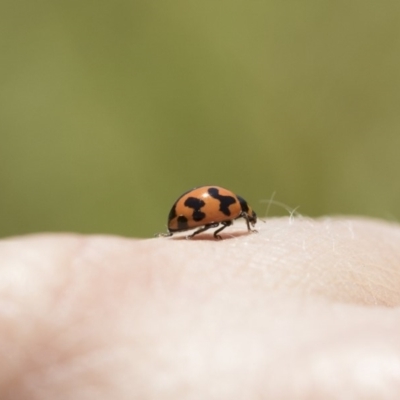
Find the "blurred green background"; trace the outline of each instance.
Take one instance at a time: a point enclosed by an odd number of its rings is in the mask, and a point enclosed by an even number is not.
[[[0,237],[39,231],[73,231],[89,233],[107,233],[143,237],[165,230],[166,220],[171,205],[180,194],[192,187],[207,184],[223,186],[245,197],[260,216],[264,216],[271,196],[306,215],[337,214],[362,214],[394,220],[399,220],[400,188],[398,176],[400,164],[400,1],[360,1],[203,1],[30,1],[3,1],[0,7]],[[286,215],[287,211],[272,205],[267,215]]]

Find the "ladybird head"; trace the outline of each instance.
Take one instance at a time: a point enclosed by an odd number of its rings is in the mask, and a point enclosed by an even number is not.
[[[255,212],[242,197],[238,196],[237,197],[241,206],[242,212],[246,213],[248,217],[248,221],[254,226],[256,224],[257,220],[257,216]]]

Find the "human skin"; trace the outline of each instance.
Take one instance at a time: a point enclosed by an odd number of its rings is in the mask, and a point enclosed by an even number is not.
[[[258,234],[247,233],[244,224],[237,222],[222,232],[223,240],[214,240],[210,232],[186,241],[183,236],[138,240],[108,236],[87,236],[71,234],[42,234],[0,240],[0,396],[1,400],[175,399],[400,399],[400,225],[375,220],[350,218],[309,219],[300,217],[271,219],[257,224]]]

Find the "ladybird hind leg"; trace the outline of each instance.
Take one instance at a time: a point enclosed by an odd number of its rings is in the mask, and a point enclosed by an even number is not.
[[[192,238],[196,235],[205,231],[211,228],[213,228],[218,227],[219,223],[212,223],[214,224],[209,224],[205,225],[190,235],[189,235],[186,237],[187,239]]]
[[[157,237],[170,237],[174,234],[170,232],[165,232],[167,233],[158,233],[153,236]]]

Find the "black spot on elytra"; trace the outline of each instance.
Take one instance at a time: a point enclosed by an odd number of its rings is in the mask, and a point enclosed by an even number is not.
[[[232,215],[229,209],[229,206],[235,203],[236,203],[236,199],[234,197],[230,196],[224,196],[219,194],[219,190],[216,188],[209,188],[207,192],[211,195],[210,196],[216,199],[220,202],[220,206],[219,209],[224,215],[228,216]]]
[[[183,216],[179,216],[177,219],[177,229],[178,231],[182,230],[186,230],[190,227],[188,227],[188,222],[187,218]]]
[[[200,221],[204,219],[206,215],[201,211],[200,210],[201,208],[205,206],[205,202],[203,200],[193,197],[188,197],[184,203],[185,206],[193,209],[193,212],[192,217],[194,221]]]

